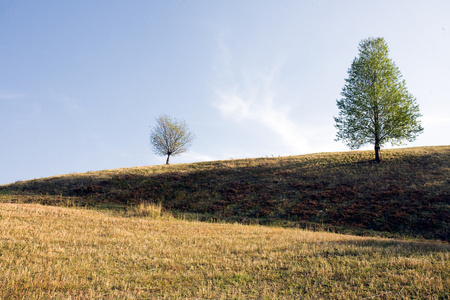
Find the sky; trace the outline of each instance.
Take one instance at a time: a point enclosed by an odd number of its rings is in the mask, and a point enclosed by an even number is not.
[[[384,37],[390,50],[389,55],[401,71],[409,92],[416,97],[422,115],[421,120],[425,131],[416,140],[401,147],[450,145],[450,0],[307,1],[291,0],[203,0],[137,1],[86,0],[68,1],[0,0],[0,184],[62,174],[128,167],[165,164],[165,158],[154,154],[149,143],[149,136],[158,116],[165,114],[185,121],[196,137],[188,152],[171,158],[171,163],[294,155],[323,152],[350,151],[343,142],[335,142],[336,132],[333,117],[338,115],[337,103],[351,63],[358,54],[358,43],[370,37]]]

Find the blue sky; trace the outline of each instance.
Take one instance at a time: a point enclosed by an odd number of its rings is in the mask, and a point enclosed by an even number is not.
[[[232,1],[187,0],[183,1],[30,1],[0,0],[0,184],[61,174],[124,167],[164,164],[166,158],[153,155],[149,142],[149,134],[157,116],[164,114],[185,120],[197,137],[189,152],[171,159],[172,163],[238,158],[293,155],[320,152],[348,151],[343,143],[334,141],[336,133],[333,117],[338,115],[336,104],[352,61],[358,54],[358,42],[369,37],[384,37],[390,49],[390,55],[402,73],[409,91],[418,99],[425,131],[416,141],[405,146],[450,145],[450,0],[364,1],[266,1],[262,0]]]

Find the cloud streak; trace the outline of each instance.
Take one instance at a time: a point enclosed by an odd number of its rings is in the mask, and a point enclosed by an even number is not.
[[[244,64],[239,64],[234,58],[231,51],[226,42],[226,35],[222,35],[218,40],[219,47],[219,51],[214,69],[219,83],[214,86],[214,90],[216,98],[212,105],[219,110],[224,117],[235,122],[253,122],[277,135],[281,143],[292,151],[305,153],[310,149],[300,127],[289,116],[290,108],[289,104],[281,101],[279,79],[284,63],[280,62],[272,63],[270,67],[265,66],[259,67],[250,67]]]
[[[26,95],[20,94],[16,94],[8,93],[2,90],[0,90],[0,100],[14,100],[24,98],[26,97]]]

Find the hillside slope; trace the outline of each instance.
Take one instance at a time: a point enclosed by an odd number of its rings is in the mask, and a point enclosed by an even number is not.
[[[143,202],[162,202],[164,208],[172,211],[195,214],[197,218],[265,224],[276,223],[283,225],[313,228],[324,227],[339,231],[363,232],[372,231],[419,236],[450,241],[450,146],[441,146],[386,150],[382,151],[382,164],[371,164],[372,151],[359,151],[317,154],[287,157],[234,160],[163,166],[141,167],[66,175],[16,183],[0,187],[0,202],[22,202],[58,205],[74,205],[118,208]]]

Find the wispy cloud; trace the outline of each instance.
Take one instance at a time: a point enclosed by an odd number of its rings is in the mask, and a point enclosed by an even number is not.
[[[77,100],[68,95],[64,94],[58,93],[51,89],[48,91],[51,97],[51,99],[60,105],[65,113],[69,115],[76,115],[81,114],[84,112],[82,108],[79,105]]]
[[[227,34],[222,34],[218,39],[219,52],[214,67],[217,78],[217,82],[214,86],[214,90],[216,98],[213,104],[226,118],[238,122],[252,121],[258,124],[276,134],[282,143],[293,151],[300,152],[308,152],[308,144],[299,127],[289,116],[290,106],[286,101],[281,101],[279,82],[280,74],[283,68],[284,63],[283,59],[258,67],[251,67],[247,65],[238,63],[234,58],[231,50],[227,45]]]
[[[0,89],[0,100],[13,100],[23,98],[27,96],[23,94],[11,93],[5,92],[5,91]]]
[[[212,156],[197,152],[193,151],[189,151],[187,152],[181,156],[176,158],[177,161],[182,162],[192,162],[207,161],[211,161],[216,160],[216,158]]]

